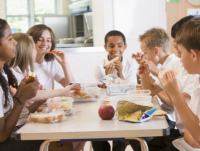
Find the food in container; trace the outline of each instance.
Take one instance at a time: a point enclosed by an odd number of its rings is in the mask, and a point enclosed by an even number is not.
[[[150,96],[151,92],[150,90],[129,90],[128,93],[128,95],[137,96]]]
[[[140,84],[136,84],[136,90],[143,90],[142,85]]]
[[[71,93],[73,98],[76,99],[89,99],[92,97],[90,95],[83,91],[79,90],[75,90],[70,92]]]
[[[72,101],[73,102],[74,101],[73,98],[69,97],[61,97],[61,110],[62,108],[64,112],[68,114],[71,114],[73,109]]]
[[[37,113],[32,113],[29,115],[28,122],[41,123],[54,123],[61,122],[63,117],[63,112],[61,111],[53,111],[49,113],[39,113],[35,112]]]
[[[61,98],[59,97],[53,97],[55,98],[50,98],[47,100],[48,108],[49,112],[50,112],[54,109],[60,109],[61,107]]]

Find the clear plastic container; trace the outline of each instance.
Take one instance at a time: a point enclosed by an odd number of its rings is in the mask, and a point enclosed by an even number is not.
[[[130,83],[128,84],[114,85],[107,85],[107,95],[111,96],[116,95],[127,95],[128,91],[131,90],[136,90],[136,84],[134,83]]]
[[[100,88],[96,87],[85,87],[85,92],[89,94],[92,98],[93,99],[94,99],[98,100],[100,97]]]
[[[150,96],[151,92],[150,90],[129,90],[128,93],[128,95],[139,96]]]
[[[48,108],[49,112],[50,112],[54,109],[60,109],[61,107],[61,98],[59,97],[53,97],[55,98],[50,98],[47,100]]]
[[[61,107],[66,114],[71,114],[73,111],[73,106],[72,102],[74,102],[73,98],[69,97],[61,97]]]
[[[152,102],[152,96],[135,96],[127,95],[125,96],[117,96],[111,97],[109,98],[110,104],[111,105],[116,109],[117,105],[118,102],[121,101],[127,101],[141,105],[146,106],[150,106],[152,105],[151,100]]]

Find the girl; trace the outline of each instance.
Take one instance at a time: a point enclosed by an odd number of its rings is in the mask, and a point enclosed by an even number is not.
[[[36,25],[34,26],[28,30],[27,34],[29,34],[33,39],[37,53],[36,56],[36,62],[34,63],[35,71],[35,72],[38,77],[40,83],[43,87],[44,89],[49,90],[54,89],[54,79],[64,87],[69,84],[69,83],[74,81],[74,79],[66,58],[65,53],[60,50],[56,49],[55,48],[55,36],[53,32],[50,28],[45,25]],[[86,142],[73,142],[74,149],[75,151],[79,151],[84,147],[85,143]],[[55,53],[48,53],[50,52],[57,52]]]
[[[36,78],[32,83],[27,84],[26,77],[22,79],[20,85],[18,86],[17,80],[11,71],[5,63],[7,61],[15,57],[16,48],[17,42],[13,39],[10,27],[5,20],[0,19],[0,150],[13,150],[17,151],[26,150],[38,151],[40,146],[44,141],[18,141],[11,137],[11,133],[13,132],[21,112],[26,103],[27,100],[29,100],[35,96],[39,87],[39,83]],[[56,148],[56,143],[51,143],[49,147],[49,151],[58,150],[73,150],[73,146],[69,143],[65,143],[63,147]],[[14,96],[13,97],[10,90],[10,86],[15,87],[13,88],[18,88]],[[73,86],[67,89],[73,89]]]

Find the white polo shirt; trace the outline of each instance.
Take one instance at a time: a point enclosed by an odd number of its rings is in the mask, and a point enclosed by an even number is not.
[[[27,121],[29,114],[29,110],[26,108],[27,104],[24,105],[26,106],[24,106],[20,115],[17,123],[16,126],[23,125],[27,123]],[[17,79],[18,83],[18,86],[21,82],[21,80],[27,75],[26,71],[25,73],[22,73],[21,69],[18,67],[14,68],[16,69],[12,68],[11,69],[13,73]]]
[[[54,80],[56,80],[58,82],[64,78],[65,78],[65,76],[63,70],[61,66],[57,61],[58,60],[49,61],[45,61],[45,60],[40,64],[39,65],[36,61],[34,64],[35,70],[35,74],[36,74],[40,84],[43,86],[43,89],[50,90],[54,89]]]
[[[5,95],[3,90],[1,86],[0,87],[0,118],[4,117],[4,119],[6,119],[10,113],[13,107],[13,98],[9,92],[8,95],[9,93],[8,99],[9,97],[9,103],[7,107],[4,107],[5,101]],[[5,78],[8,83],[8,80],[7,75],[3,72],[0,71]]]
[[[171,54],[165,61],[162,66],[160,70],[162,71],[165,70],[169,70],[176,69],[181,71],[177,78],[180,82],[182,87],[182,92],[186,93],[191,96],[192,91],[194,83],[194,79],[195,79],[197,75],[192,75],[187,73],[187,72],[184,68],[181,62],[180,63],[180,59],[173,54]],[[181,134],[184,133],[184,126],[180,118],[176,109],[177,108],[174,108],[176,117],[176,126]],[[157,79],[155,83],[160,87],[163,89],[163,88],[159,80]]]
[[[200,119],[200,75],[199,75],[194,79],[194,83],[191,96],[191,101],[189,106],[190,108],[196,116]]]
[[[137,71],[138,65],[135,60],[131,59],[132,60],[129,60],[124,57],[123,57],[122,61],[123,69],[122,68],[122,73],[126,81],[133,82],[137,83]],[[100,80],[104,78],[105,76],[105,69],[103,67],[105,64],[109,62],[108,57],[108,55],[106,58],[102,60],[98,63],[97,64],[94,69],[94,71],[95,79],[96,83],[100,83]],[[115,69],[114,74],[117,75],[117,71]]]

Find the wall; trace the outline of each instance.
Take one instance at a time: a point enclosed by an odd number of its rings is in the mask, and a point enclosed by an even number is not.
[[[62,7],[62,15],[69,15],[69,10],[68,5],[70,4],[70,0],[62,0],[62,5],[61,3]]]
[[[182,0],[178,3],[171,3],[167,2],[167,31],[171,38],[171,52],[176,53],[175,49],[173,47],[173,38],[171,36],[171,29],[174,24],[179,20],[184,17],[187,16],[187,9],[190,8],[200,8],[200,6],[194,6],[188,3],[187,0]]]
[[[5,19],[6,19],[6,6],[5,8],[6,4],[6,0],[0,0],[0,18]]]

